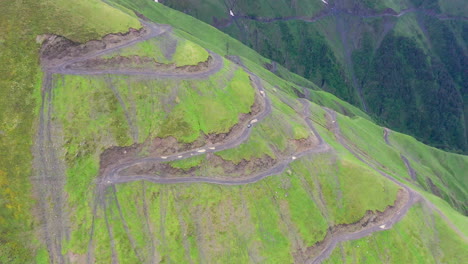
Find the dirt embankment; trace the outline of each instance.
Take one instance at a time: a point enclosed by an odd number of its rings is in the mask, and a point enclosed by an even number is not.
[[[139,163],[122,171],[121,174],[130,177],[137,175],[153,175],[156,177],[170,177],[174,178],[193,177],[233,178],[241,179],[251,175],[256,175],[273,167],[283,160],[288,158],[295,153],[300,153],[308,151],[318,145],[318,140],[312,136],[307,138],[298,140],[290,140],[288,147],[282,151],[275,151],[275,159],[266,154],[260,157],[249,159],[243,159],[238,162],[233,162],[222,158],[214,153],[207,153],[206,158],[201,164],[185,169],[181,169],[173,167],[170,162],[147,162]]]
[[[396,199],[393,205],[387,206],[383,212],[377,211],[366,211],[365,215],[357,222],[350,224],[341,224],[329,227],[325,238],[321,241],[310,247],[303,249],[297,249],[297,256],[306,259],[312,256],[317,256],[326,248],[333,238],[336,238],[348,234],[352,234],[356,232],[364,230],[368,228],[381,225],[382,229],[387,228],[383,224],[391,220],[395,215],[399,214],[400,209],[409,202],[409,195],[405,189],[399,189]]]
[[[250,160],[246,160],[244,159],[237,163],[225,160],[213,153],[208,153],[202,164],[187,169],[183,169],[172,167],[170,163],[162,163],[152,162],[142,163],[128,168],[120,173],[129,177],[133,175],[153,175],[157,177],[179,178],[184,177],[201,177],[199,176],[218,178],[242,178],[252,174],[256,174],[269,168],[276,164],[277,160],[267,155],[260,158],[254,158]],[[212,174],[203,168],[208,165],[213,172]]]
[[[249,113],[239,115],[239,122],[230,129],[227,133],[211,134],[205,135],[202,137],[191,143],[180,143],[173,137],[159,138],[159,137],[148,139],[141,144],[133,144],[132,146],[120,147],[115,146],[107,149],[101,154],[100,161],[100,170],[101,174],[110,165],[132,160],[138,159],[140,153],[144,152],[146,157],[167,156],[206,146],[221,144],[241,134],[247,125],[254,117],[265,109],[265,102],[262,100],[260,95],[256,94],[254,104],[252,105]]]
[[[75,58],[80,58],[98,53],[99,52],[115,47],[127,42],[141,38],[149,34],[149,32],[146,27],[139,30],[131,28],[128,32],[125,33],[109,34],[105,36],[100,40],[92,40],[82,44],[73,41],[61,36],[49,34],[42,35],[37,37],[37,41],[43,44],[40,52],[42,65],[47,68],[51,68],[59,65],[67,61],[69,61]]]
[[[73,70],[137,70],[154,71],[176,73],[190,73],[207,71],[213,63],[213,59],[210,55],[206,60],[195,65],[178,66],[174,63],[166,64],[158,62],[153,58],[135,55],[129,56],[118,56],[120,55],[110,58],[94,58],[69,65],[67,68]]]

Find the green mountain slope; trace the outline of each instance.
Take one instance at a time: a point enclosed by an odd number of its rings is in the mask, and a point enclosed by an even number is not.
[[[23,4],[11,3],[2,4],[9,15],[0,19],[4,33],[1,62],[7,65],[0,89],[10,97],[2,98],[0,181],[0,263],[308,263],[349,259],[376,259],[375,250],[381,250],[390,263],[405,261],[427,263],[462,263],[467,251],[466,180],[463,173],[468,165],[468,157],[432,149],[411,137],[376,126],[366,113],[330,94],[316,89],[314,84],[280,67],[277,76],[263,67],[271,61],[203,22],[154,2],[115,0],[108,5],[92,0],[80,2],[73,13],[64,1]],[[16,13],[28,13],[30,21],[21,21]],[[409,249],[419,255],[403,254],[397,249]],[[367,244],[368,238],[376,242],[377,249]],[[417,224],[421,220],[428,223],[424,228]],[[353,251],[355,243],[361,248]]]
[[[466,7],[462,1],[378,1],[349,1],[345,0],[317,1],[236,1],[207,0],[195,1],[182,1],[164,0],[164,4],[200,19],[220,29],[294,72],[316,83],[322,88],[359,107],[378,119],[381,123],[401,132],[410,134],[433,146],[459,152],[467,152],[466,96],[467,92],[466,70],[468,57],[467,52],[467,19]]]

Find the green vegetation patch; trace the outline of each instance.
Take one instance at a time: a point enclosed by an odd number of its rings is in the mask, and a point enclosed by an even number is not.
[[[36,129],[38,110],[40,105],[42,74],[40,70],[38,53],[40,46],[36,41],[36,36],[48,33],[60,35],[79,42],[83,42],[93,39],[98,39],[109,33],[127,32],[129,27],[140,28],[140,24],[134,15],[130,16],[121,11],[113,9],[101,1],[95,0],[86,0],[73,3],[73,8],[70,8],[70,2],[62,0],[56,1],[49,0],[41,1],[25,0],[20,2],[16,1],[0,1],[0,8],[2,14],[0,18],[0,61],[2,65],[0,69],[0,134],[0,152],[4,154],[0,159],[0,226],[0,231],[2,238],[0,245],[0,263],[33,263],[36,248],[43,248],[34,236],[39,233],[33,231],[37,224],[30,211],[35,201],[31,195],[32,187],[28,177],[33,173],[31,167],[33,158],[31,154],[31,150]],[[42,249],[38,253],[37,262],[47,260]]]
[[[466,172],[468,169],[468,156],[445,152],[423,144],[412,137],[397,132],[393,132],[390,137],[396,149],[405,155],[410,161],[418,176],[418,182],[425,190],[433,193],[441,197],[457,210],[462,213],[466,213],[468,209],[465,201],[468,199]],[[435,188],[428,183],[429,179],[435,186]]]
[[[376,161],[380,164],[382,164],[381,169],[385,170],[401,178],[410,178],[406,168],[400,156],[399,152],[394,150],[391,146],[387,145],[384,139],[384,129],[365,119],[358,117],[353,119],[339,114],[337,120],[340,126],[342,135],[347,139],[348,144],[361,151],[366,159]]]
[[[190,41],[185,40],[178,44],[176,51],[173,58],[177,66],[196,65],[201,62],[203,62],[207,60],[210,54],[204,49],[198,45]]]
[[[177,67],[195,65],[208,60],[209,54],[205,49],[194,43],[189,40],[166,34],[146,41],[140,42],[132,46],[124,48],[113,53],[102,56],[102,58],[106,59],[118,56],[128,57],[129,56],[136,56],[154,58],[156,62],[164,64],[170,64],[174,63]]]
[[[222,88],[218,87],[219,83],[213,82],[209,80],[196,82],[182,81],[178,97],[178,103],[163,122],[158,136],[163,137],[174,136],[180,141],[189,143],[198,138],[201,132],[205,134],[218,133],[227,133],[239,120],[239,114],[250,112],[250,109],[254,102],[255,92],[250,82],[249,75],[241,69],[237,69],[230,81]]]
[[[467,251],[468,247],[467,243],[449,228],[438,215],[431,215],[432,212],[420,204],[416,204],[408,212],[406,216],[391,229],[375,233],[370,236],[357,240],[340,243],[335,249],[331,257],[323,263],[343,263],[343,259],[348,263],[379,263],[383,260],[389,263],[463,263],[468,256]]]
[[[206,155],[199,155],[197,156],[191,157],[184,159],[168,162],[168,164],[172,167],[177,169],[188,170],[194,167],[196,167],[202,164],[202,162],[206,160]]]
[[[256,158],[260,158],[265,155],[275,158],[276,156],[269,144],[262,135],[255,128],[248,140],[237,147],[221,151],[214,154],[218,156],[227,161],[231,161],[236,164],[239,164],[243,160],[250,160]]]

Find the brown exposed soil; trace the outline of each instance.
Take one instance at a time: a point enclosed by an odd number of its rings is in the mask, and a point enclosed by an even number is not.
[[[139,38],[149,33],[150,32],[144,27],[139,30],[131,28],[128,32],[125,33],[109,34],[105,36],[100,40],[92,40],[82,44],[70,40],[61,36],[49,34],[42,35],[37,38],[37,41],[42,43],[42,47],[40,53],[43,65],[51,67],[57,66],[62,62],[75,58],[82,57],[117,46],[125,42]]]
[[[282,158],[278,157],[275,159],[267,155],[259,158],[254,158],[249,160],[243,159],[237,163],[225,160],[219,156],[213,153],[207,153],[206,160],[202,165],[192,167],[188,169],[181,169],[172,167],[170,163],[148,162],[143,163],[130,167],[122,172],[122,175],[154,175],[160,177],[164,177],[168,176],[173,177],[191,177],[200,176],[200,168],[205,164],[209,164],[210,168],[219,173],[221,171],[221,175],[207,175],[203,174],[203,176],[213,176],[214,178],[231,177],[229,178],[236,177],[241,178],[247,175],[257,174],[258,173],[274,166]],[[309,137],[305,139],[295,140],[291,140],[291,145],[296,149],[291,151],[296,153],[305,151],[312,148],[317,145],[316,139],[312,137]],[[113,148],[116,155],[122,155],[122,148]],[[284,153],[280,156],[289,156],[289,153]],[[162,139],[157,139],[158,142],[163,143]],[[172,138],[173,142],[176,144],[175,139]],[[126,153],[129,154],[130,150]]]
[[[248,160],[243,159],[238,163],[234,163],[230,161],[227,161],[216,155],[213,155],[211,161],[214,163],[209,163],[215,168],[222,168],[227,176],[232,175],[245,176],[251,174],[255,174],[259,172],[263,171],[275,165],[277,160],[270,157],[271,156],[265,155],[260,158],[255,158]]]
[[[304,250],[298,249],[303,256],[315,256],[319,255],[322,250],[326,247],[332,237],[333,237],[345,234],[350,234],[357,231],[361,230],[366,227],[371,226],[376,226],[381,224],[387,221],[397,214],[400,209],[408,202],[409,198],[408,194],[405,190],[401,189],[397,192],[397,197],[393,205],[387,206],[383,212],[377,211],[372,211],[368,210],[362,218],[358,221],[354,223],[350,224],[341,224],[329,227],[326,235],[324,239],[311,247],[309,247]]]
[[[296,152],[302,152],[307,150],[310,149],[315,146],[319,143],[317,138],[312,136],[310,136],[308,137],[303,139],[293,140],[292,141],[296,148]]]
[[[213,62],[213,58],[209,56],[206,61],[200,62],[196,65],[177,66],[173,63],[169,64],[159,63],[155,59],[147,57],[135,56],[116,56],[108,59],[100,58],[95,58],[75,63],[69,66],[68,69],[79,70],[107,70],[111,69],[116,70],[123,70],[127,69],[138,70],[138,69],[147,71],[150,70],[177,73],[182,73],[201,72],[209,69]]]
[[[306,95],[302,92],[300,91],[302,90],[297,89],[293,87],[292,86],[292,90],[296,95],[297,96],[300,98],[306,98]]]
[[[239,115],[239,122],[230,129],[227,133],[209,134],[202,137],[191,143],[180,143],[173,137],[160,138],[158,137],[146,140],[146,142],[139,144],[135,144],[131,146],[121,147],[114,146],[107,149],[101,154],[100,161],[100,174],[110,165],[120,163],[127,160],[131,160],[137,158],[140,153],[144,152],[146,157],[162,156],[166,156],[202,147],[208,145],[220,144],[237,135],[242,132],[243,129],[254,116],[261,112],[264,107],[264,102],[260,100],[260,96],[256,94],[254,103],[251,107],[251,111],[248,113]]]
[[[137,155],[141,150],[141,145],[139,144],[132,144],[134,145],[124,147],[114,146],[111,147],[103,151],[100,156],[100,173],[101,175],[104,170],[104,169],[113,164],[124,161],[125,160],[131,160],[132,158],[137,156]]]
[[[246,160],[244,159],[237,163],[225,160],[215,154],[209,153],[204,164],[209,164],[211,168],[218,172],[221,171],[220,175],[202,175],[205,176],[212,176],[213,178],[234,177],[242,178],[244,176],[258,173],[271,167],[278,161],[266,155],[260,158],[254,158],[250,160]],[[146,162],[128,168],[121,173],[124,175],[154,175],[160,177],[192,177],[199,176],[200,172],[199,170],[203,164],[199,166],[195,166],[188,169],[181,169],[172,167],[170,163],[161,163],[157,162],[153,163]]]
[[[222,142],[232,135],[236,135],[242,131],[242,128],[244,128],[250,120],[264,109],[264,101],[259,99],[261,98],[257,94],[254,99],[254,103],[251,107],[251,111],[249,113],[241,114],[239,116],[239,122],[230,129],[227,133],[211,134],[207,135],[206,138],[207,142],[213,144],[221,143]]]
[[[439,197],[443,197],[441,195],[441,193],[438,187],[434,184],[430,178],[427,178],[427,183],[430,187],[433,194]]]

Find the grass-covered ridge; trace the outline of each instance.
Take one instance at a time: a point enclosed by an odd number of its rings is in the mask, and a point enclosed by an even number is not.
[[[124,48],[110,54],[104,55],[103,58],[111,58],[117,56],[121,56],[125,57],[130,56],[136,56],[152,58],[159,63],[166,64],[170,64],[174,63],[177,67],[192,65],[196,65],[207,60],[210,54],[204,49],[198,45],[190,41],[173,35],[169,33],[165,34],[165,35],[142,42],[140,42],[130,47]]]
[[[310,103],[310,113],[302,113],[306,106],[297,97],[303,97],[303,88],[290,81],[299,81],[307,87],[307,81],[281,70],[290,79],[283,79],[269,71],[263,65],[267,60],[223,34],[196,20],[153,2],[129,2],[140,13],[139,6],[151,6],[144,15],[160,22],[172,23],[181,42],[196,43],[198,51],[209,49],[225,55],[240,55],[240,61],[250,72],[225,59],[221,69],[212,75],[182,78],[173,75],[163,79],[151,75],[123,74],[81,75],[78,69],[72,75],[52,74],[52,85],[41,88],[41,72],[37,63],[38,47],[32,38],[14,47],[17,35],[9,34],[0,41],[14,61],[1,57],[12,69],[2,69],[10,79],[2,80],[8,96],[0,101],[5,109],[1,116],[0,139],[2,151],[0,173],[0,263],[23,263],[69,262],[110,263],[156,263],[160,262],[183,263],[304,263],[312,257],[310,252],[333,228],[356,222],[366,215],[377,214],[395,203],[399,187],[353,155],[337,140],[329,115],[320,105]],[[383,139],[382,128],[373,124],[364,113],[325,92],[312,92],[309,98],[343,113],[337,120],[344,136],[368,161],[404,182],[408,179],[404,162],[398,160],[398,153],[406,155],[417,172],[421,180],[437,175],[442,183],[432,180],[445,194],[455,189],[454,194],[444,197],[450,204],[428,193],[422,193],[461,230],[466,229],[467,218],[451,208],[467,194],[465,188],[459,188],[467,158],[433,150],[411,138],[391,133],[388,146]],[[271,159],[287,159],[288,165],[281,171],[256,182],[237,186],[199,183],[158,184],[150,181],[112,182],[133,175],[111,173],[113,168],[134,160],[141,161],[146,158],[158,158],[160,164],[182,173],[192,172],[199,177],[231,177],[209,161],[214,160],[236,165],[251,162],[262,171],[271,168]],[[389,243],[377,233],[378,247],[394,261],[425,259],[436,241],[414,224],[429,219],[436,219],[430,225],[440,232],[440,261],[451,262],[462,259],[466,243],[446,226],[447,220],[425,210],[421,216],[416,206],[402,228],[385,231],[391,239],[403,238],[415,242],[422,258],[402,255],[391,247],[403,249],[403,243]],[[242,122],[242,128],[249,128],[251,134],[245,141],[224,151],[211,151],[206,141],[227,132],[251,111],[253,102],[264,97],[254,88],[263,89],[272,107],[271,113],[251,127],[247,126],[250,117]],[[30,165],[34,124],[44,124],[45,141],[40,135],[35,140],[42,142],[47,161],[53,148],[58,161],[50,166],[51,175],[32,175],[31,185],[27,177],[31,170],[40,168],[41,164]],[[53,186],[58,182],[64,182],[63,188],[49,189],[64,194],[58,203],[51,194],[43,201],[30,194],[30,186]],[[294,159],[290,157],[299,149],[316,146],[319,134],[332,147]],[[104,28],[89,29],[90,25],[74,29],[66,37],[88,39],[91,35],[106,34]],[[45,214],[65,229],[54,225],[45,233],[42,225],[33,224]],[[100,22],[92,11],[106,10],[99,1],[86,6],[92,22]],[[153,50],[143,45],[142,50],[130,51],[156,57],[165,55],[162,48]],[[129,9],[123,9],[114,15],[131,23],[137,22]],[[48,202],[52,209],[31,211],[36,198],[37,203]],[[202,155],[191,157],[186,148],[205,149]],[[314,135],[306,121],[310,117],[319,133]],[[169,163],[158,150],[164,147],[169,150]],[[136,162],[134,171],[143,170],[144,164]],[[187,60],[199,60],[197,54],[191,53]],[[262,85],[253,87],[257,75]],[[409,182],[418,191],[428,190]],[[247,172],[240,177],[247,178],[255,174]],[[161,178],[170,178],[178,175],[164,174]],[[16,27],[15,23],[7,22],[8,28]],[[28,28],[23,24],[16,29]],[[43,181],[48,176],[54,180]],[[38,113],[44,114],[39,121]]]
[[[15,1],[1,1],[0,8],[3,13],[0,19],[0,61],[2,65],[0,72],[0,109],[0,149],[2,154],[0,160],[0,216],[0,231],[2,239],[0,246],[0,263],[31,263],[36,253],[42,256],[42,260],[48,259],[44,257],[45,249],[35,250],[41,247],[35,238],[32,230],[37,223],[32,216],[31,211],[34,203],[31,186],[28,178],[33,172],[31,168],[32,162],[31,150],[40,99],[40,91],[42,76],[39,66],[39,46],[36,42],[36,36],[48,33],[58,34],[80,42],[99,38],[108,33],[128,32],[129,27],[139,28],[140,24],[135,16],[126,14],[121,11],[111,8],[100,1],[94,0],[87,0],[74,3],[74,8],[70,8],[68,1],[36,1],[26,0],[21,2]]]
[[[431,211],[426,207],[422,205],[416,205],[410,211],[406,217],[391,230],[380,232],[365,238],[340,244],[334,251],[330,258],[323,263],[343,263],[344,259],[347,263],[361,263],[365,262],[374,263],[379,263],[384,259],[389,263],[399,263],[403,262],[420,263],[463,263],[468,256],[466,252],[468,247],[465,241],[459,237],[455,232],[449,228],[439,215],[431,216]],[[385,248],[388,250],[381,250]]]
[[[237,1],[230,3],[220,0],[179,1],[167,0],[164,4],[208,23],[237,39],[266,57],[275,61],[292,71],[316,83],[321,89],[330,92],[367,112],[380,123],[400,132],[412,135],[427,144],[453,152],[466,153],[468,145],[466,135],[467,120],[465,107],[467,100],[465,94],[467,81],[464,67],[467,63],[465,28],[468,14],[461,1],[422,1],[418,0],[384,1],[354,0],[332,1],[308,1],[304,3],[282,0],[272,2],[268,0],[250,1]],[[229,16],[230,9],[235,14],[234,18]],[[149,8],[140,3],[139,9]],[[276,70],[277,75],[282,75],[280,70]]]
[[[401,179],[413,183],[427,191],[435,194],[448,202],[461,213],[465,214],[467,210],[465,202],[467,198],[466,181],[464,178],[464,172],[468,167],[468,161],[467,157],[462,155],[449,153],[428,146],[421,143],[409,136],[395,132],[389,132],[388,139],[388,145],[385,140],[383,128],[376,125],[369,121],[359,117],[354,119],[343,117],[339,119],[344,136],[369,159],[378,163],[381,168]],[[415,174],[416,179],[412,179],[407,167],[403,161],[403,157],[408,159],[411,169],[415,170]]]

